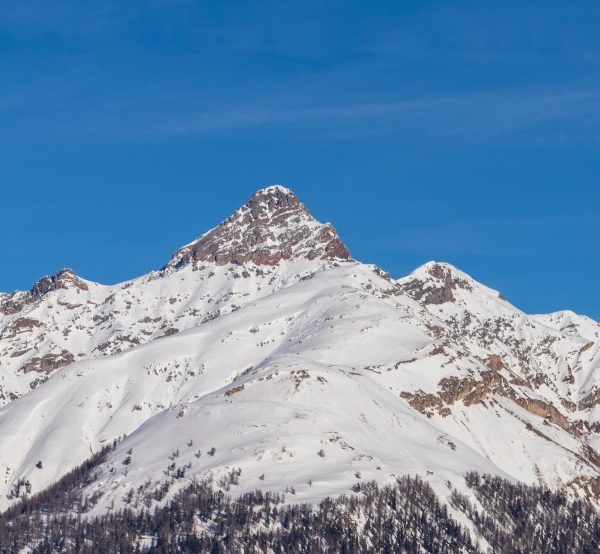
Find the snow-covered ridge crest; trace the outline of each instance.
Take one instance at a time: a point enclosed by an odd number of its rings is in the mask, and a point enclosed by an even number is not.
[[[445,262],[430,261],[414,270],[411,274],[398,280],[397,285],[399,289],[418,302],[429,307],[430,310],[443,305],[445,311],[453,311],[465,309],[475,314],[482,310],[488,314],[513,312],[517,309],[508,303],[501,292],[492,289],[476,281],[472,277],[450,264]],[[473,304],[474,300],[477,306]]]
[[[178,269],[191,263],[214,262],[217,266],[232,263],[240,265],[249,262],[259,265],[277,265],[280,261],[294,259],[351,260],[349,251],[339,238],[334,228],[329,223],[323,224],[314,219],[306,207],[293,192],[279,185],[275,185],[258,191],[238,210],[219,225],[194,241],[178,250],[164,269],[168,271]]]
[[[35,302],[51,291],[55,291],[61,289],[78,289],[81,291],[88,291],[90,286],[94,284],[82,279],[70,268],[64,268],[53,275],[47,275],[39,279],[29,291],[16,291],[9,295],[0,295],[0,314],[11,314],[20,311],[24,306]]]

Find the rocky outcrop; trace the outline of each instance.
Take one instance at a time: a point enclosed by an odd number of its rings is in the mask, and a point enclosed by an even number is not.
[[[480,380],[470,377],[459,378],[454,376],[441,379],[438,385],[437,394],[426,393],[420,390],[415,393],[401,392],[400,396],[406,400],[413,408],[430,417],[436,412],[443,417],[451,413],[449,407],[455,403],[462,401],[466,407],[484,401],[489,395],[497,393],[504,396],[513,397],[513,392],[503,377],[495,371],[481,371]]]
[[[483,371],[479,374],[480,379],[476,379],[472,377],[459,378],[455,376],[444,378],[438,383],[439,396],[446,404],[451,405],[456,402],[461,401],[467,406],[473,405],[482,401],[492,394],[498,394],[513,399],[516,397],[514,391],[510,386],[507,380],[497,371],[493,370]]]
[[[241,208],[221,224],[192,243],[177,251],[164,269],[177,269],[191,263],[210,262],[220,265],[231,263],[240,265],[249,262],[259,265],[277,265],[280,261],[294,258],[338,260],[351,260],[349,251],[339,238],[334,228],[329,224],[322,224],[316,221],[294,193],[280,186],[274,186],[259,191]]]
[[[492,371],[496,371],[497,372],[503,369],[504,365],[503,361],[501,356],[496,354],[491,354],[488,358],[488,366]]]
[[[43,373],[48,373],[54,370],[74,362],[74,358],[73,354],[64,349],[58,354],[48,353],[42,357],[34,357],[21,368],[26,373],[32,371]]]
[[[18,313],[26,306],[35,302],[47,294],[53,291],[72,288],[83,291],[89,290],[88,284],[77,276],[73,270],[66,268],[51,276],[44,276],[36,282],[30,291],[24,292],[16,292],[10,295],[5,296],[0,302],[0,313],[7,315]]]
[[[17,319],[11,324],[6,327],[0,335],[0,339],[11,339],[22,333],[25,333],[33,330],[33,329],[41,327],[40,322],[34,319],[30,318],[23,317]]]
[[[578,403],[578,409],[583,410],[591,409],[600,403],[600,388],[595,388],[582,398]]]
[[[542,417],[566,431],[579,438],[582,435],[579,429],[576,427],[562,414],[552,405],[540,399],[524,398],[519,397],[514,399],[514,402],[532,414]]]
[[[412,393],[405,391],[400,392],[400,397],[406,400],[412,408],[429,417],[432,417],[436,412],[443,416],[449,415],[450,411],[444,404],[443,400],[439,396],[419,390],[414,393]]]
[[[589,342],[581,348],[580,353],[586,352],[588,350],[592,347],[593,347],[594,343],[595,342]]]
[[[57,273],[53,276],[46,276],[37,281],[30,292],[33,300],[37,300],[49,292],[60,289],[73,288],[88,291],[88,285],[76,275],[74,271],[68,268],[65,268]]]
[[[430,304],[442,304],[448,302],[453,302],[455,298],[452,291],[461,288],[471,291],[471,286],[469,282],[454,275],[450,269],[440,264],[433,264],[430,268],[428,272],[433,279],[423,280],[415,278],[402,284],[401,288],[407,294],[417,301],[425,305]]]

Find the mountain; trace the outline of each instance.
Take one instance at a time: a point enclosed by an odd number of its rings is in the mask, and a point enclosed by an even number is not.
[[[69,269],[39,280],[30,291],[0,295],[0,485],[0,511],[24,495],[41,491],[105,446],[116,443],[85,490],[95,503],[88,513],[94,515],[128,506],[151,508],[162,505],[196,479],[212,478],[217,487],[234,495],[259,489],[287,493],[288,502],[315,502],[372,480],[384,485],[407,473],[427,481],[446,502],[453,491],[470,494],[463,478],[470,470],[540,485],[597,503],[600,487],[600,372],[600,324],[571,312],[529,316],[507,302],[501,295],[448,264],[432,261],[397,281],[378,268],[355,261],[331,225],[318,223],[291,190],[276,186],[261,190],[221,224],[175,252],[164,268],[116,286],[105,286],[82,279]]]
[[[242,265],[249,262],[261,266],[266,265],[273,266],[284,260],[298,259],[349,260],[350,256],[348,250],[338,237],[334,228],[329,224],[322,225],[312,217],[304,204],[289,190],[279,186],[273,186],[257,192],[247,203],[217,227],[177,251],[165,269],[178,269],[190,263],[196,265],[203,262],[212,262],[219,267],[227,264]]]
[[[314,272],[338,262],[350,260],[349,253],[331,225],[317,222],[295,195],[283,187],[275,186],[260,191],[223,223],[177,251],[163,269],[116,286],[104,286],[81,279],[70,269],[63,269],[53,276],[44,276],[28,291],[0,295],[0,406],[24,394],[44,381],[53,371],[74,361],[110,355],[202,323],[209,319],[235,310],[243,302],[262,297]]]

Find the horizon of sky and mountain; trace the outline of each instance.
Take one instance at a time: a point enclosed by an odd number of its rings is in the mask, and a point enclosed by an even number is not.
[[[293,190],[320,221],[331,221],[356,260],[376,264],[399,278],[429,260],[447,261],[489,286],[502,291],[510,302],[530,313],[571,309],[600,321],[600,301],[595,293],[600,254],[599,186],[600,71],[598,62],[600,7],[588,2],[540,2],[475,5],[464,2],[329,2],[267,2],[201,3],[185,0],[103,3],[95,8],[70,0],[49,4],[36,0],[0,5],[0,172],[2,179],[1,255],[0,292],[29,288],[41,276],[69,266],[85,279],[114,284],[162,267],[176,249],[221,222],[258,189],[277,182]]]

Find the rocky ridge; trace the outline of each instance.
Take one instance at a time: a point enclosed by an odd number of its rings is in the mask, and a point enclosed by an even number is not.
[[[241,265],[251,262],[257,265],[276,265],[282,260],[298,259],[298,258],[347,261],[351,259],[347,247],[342,243],[333,227],[329,224],[321,224],[312,217],[306,207],[293,192],[283,187],[276,185],[259,191],[243,206],[218,226],[176,252],[165,269],[177,269],[189,264],[212,262],[220,266],[231,263]]]

